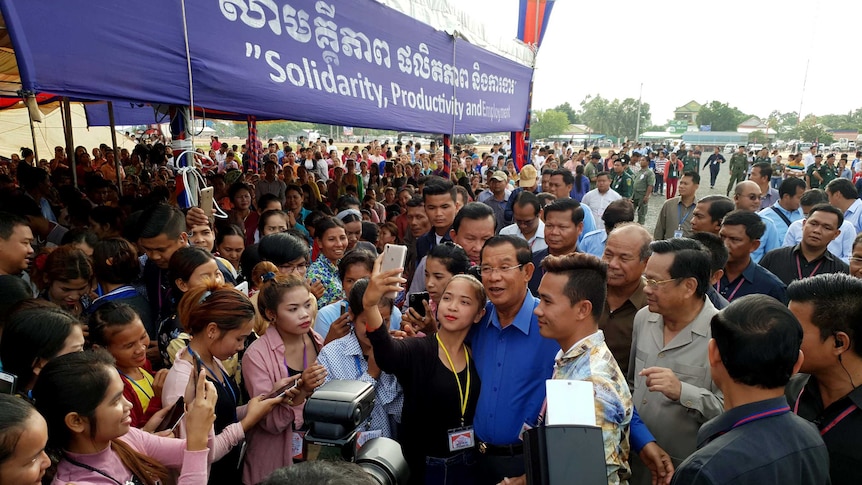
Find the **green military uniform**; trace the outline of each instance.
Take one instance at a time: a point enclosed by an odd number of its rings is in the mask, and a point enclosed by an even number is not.
[[[727,190],[727,196],[738,182],[743,182],[746,178],[746,172],[748,165],[746,154],[737,152],[732,155],[729,162],[730,178]]]
[[[806,171],[806,180],[808,184],[808,188],[811,189],[820,188],[825,185],[826,178],[823,173],[823,169],[825,168],[825,165],[821,165],[819,168],[816,164],[811,164]],[[814,175],[815,171],[820,174],[823,179],[823,183]]]
[[[596,183],[595,178],[598,172],[598,167],[597,169],[596,164],[591,162],[592,161],[587,161],[584,168],[584,174],[590,181],[590,190],[596,189]]]
[[[633,191],[633,178],[624,170],[622,173],[618,174],[614,171],[611,188],[624,198],[631,198]]]
[[[760,156],[754,158],[754,164],[759,163],[764,163],[771,164],[772,162],[771,158],[769,157],[758,157]]]
[[[837,170],[835,166],[830,166],[827,162],[827,164],[822,165],[819,171],[820,174],[823,179],[819,187],[826,187],[827,184],[838,177]]]
[[[648,168],[641,170],[635,177],[634,181],[632,198],[633,204],[637,212],[638,223],[644,225],[648,206],[648,203],[643,200],[647,193],[649,188],[654,187],[656,182],[656,178],[654,172]]]
[[[691,171],[698,172],[699,170],[699,159],[690,153],[682,159],[683,165],[683,173]]]

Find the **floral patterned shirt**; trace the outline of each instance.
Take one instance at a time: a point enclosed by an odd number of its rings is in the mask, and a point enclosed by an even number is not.
[[[590,381],[594,384],[596,423],[602,430],[608,477],[608,483],[613,485],[629,483],[630,471],[628,460],[630,448],[629,439],[629,427],[633,411],[632,397],[625,378],[606,344],[603,332],[599,331],[581,340],[564,353],[561,351],[556,355],[553,379]]]
[[[322,308],[327,305],[336,302],[345,298],[341,280],[338,273],[337,265],[327,258],[321,253],[315,261],[310,266],[307,272],[306,277],[309,282],[319,281],[324,285],[325,289],[323,296],[318,299],[318,308]]]

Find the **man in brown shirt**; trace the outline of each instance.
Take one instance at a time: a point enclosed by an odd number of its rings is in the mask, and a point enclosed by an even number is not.
[[[604,253],[602,258],[608,265],[607,299],[598,325],[604,332],[606,342],[622,371],[627,374],[631,349],[633,324],[636,313],[647,304],[642,276],[650,255],[649,246],[653,238],[643,226],[633,223],[626,223],[617,226],[608,236]]]

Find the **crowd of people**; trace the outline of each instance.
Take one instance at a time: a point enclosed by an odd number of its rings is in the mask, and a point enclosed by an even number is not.
[[[0,483],[286,484],[328,473],[351,477],[357,470],[330,468],[305,443],[304,403],[328,380],[360,380],[373,386],[375,401],[369,417],[358,429],[356,447],[380,436],[399,442],[414,484],[526,484],[523,433],[545,422],[548,379],[581,380],[594,384],[596,425],[601,429],[608,484],[862,483],[862,449],[853,429],[862,422],[862,293],[862,203],[856,183],[862,164],[816,153],[782,162],[779,154],[706,154],[700,149],[629,144],[608,152],[562,143],[534,148],[530,163],[517,170],[506,142],[484,149],[455,146],[450,158],[434,143],[335,145],[332,140],[269,143],[258,152],[213,140],[180,163],[165,144],[138,144],[132,151],[78,147],[70,157],[58,146],[53,159],[37,162],[29,148],[0,165],[0,361],[9,396],[0,395]],[[178,166],[194,164],[213,191],[216,211],[183,206],[177,190]],[[724,163],[732,179],[726,195],[697,195],[702,172],[709,168],[712,189]],[[390,244],[407,246],[404,268],[382,270],[382,255]],[[664,198],[655,227],[644,227],[651,197]]]

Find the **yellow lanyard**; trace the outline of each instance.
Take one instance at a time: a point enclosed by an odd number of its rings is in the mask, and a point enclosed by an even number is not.
[[[449,353],[445,346],[441,340],[438,333],[436,336],[438,343],[443,350],[452,371],[455,377],[458,388],[460,401],[461,423],[462,427],[464,424],[464,418],[466,411],[467,403],[469,398],[470,384],[469,355],[466,348],[466,345],[464,345],[467,375],[466,388],[466,392],[462,389],[459,377]]]

